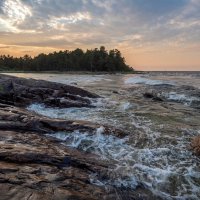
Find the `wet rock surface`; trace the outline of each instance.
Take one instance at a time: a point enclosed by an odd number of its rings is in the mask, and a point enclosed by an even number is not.
[[[40,80],[27,79],[14,77],[5,75],[0,75],[0,102],[12,105],[24,107],[32,103],[43,103],[48,106],[55,107],[92,107],[89,100],[86,98],[96,98],[99,96],[76,87],[71,86],[58,83],[56,83]]]
[[[143,96],[146,98],[151,99],[155,101],[162,101],[164,100],[160,97],[158,97],[156,93],[152,92],[145,92]]]
[[[29,80],[0,75],[0,79],[0,173],[0,199],[4,200],[9,199],[17,200],[26,199],[32,200],[43,199],[139,199],[159,199],[141,184],[134,189],[111,185],[106,186],[98,184],[98,181],[106,181],[111,175],[108,169],[112,169],[113,166],[107,162],[101,160],[98,156],[91,153],[85,153],[79,150],[69,148],[62,144],[62,141],[49,136],[46,134],[53,134],[59,131],[66,131],[68,132],[76,130],[82,132],[86,131],[92,134],[101,125],[83,121],[71,121],[47,118],[22,108],[33,102],[45,103],[48,106],[58,107],[85,106],[91,106],[89,101],[85,100],[85,97],[95,98],[99,96],[80,89],[70,86],[42,81]],[[118,137],[123,137],[127,135],[124,132],[110,127],[105,127],[104,134],[112,134]],[[96,180],[91,180],[91,176],[95,174]],[[66,101],[64,103],[60,102],[62,98]]]

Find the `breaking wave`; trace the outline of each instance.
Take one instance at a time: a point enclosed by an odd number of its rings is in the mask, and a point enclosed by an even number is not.
[[[135,77],[130,77],[126,79],[125,79],[124,83],[130,85],[135,84],[139,84],[154,85],[175,85],[175,83],[168,81],[161,80],[157,80],[149,79],[144,77],[134,76]]]
[[[192,96],[190,96],[183,94],[179,94],[175,92],[168,92],[170,93],[166,93],[162,95],[169,100],[179,102],[184,103],[184,104],[189,106],[192,105],[193,102],[199,102],[200,105],[200,99],[196,97]]]

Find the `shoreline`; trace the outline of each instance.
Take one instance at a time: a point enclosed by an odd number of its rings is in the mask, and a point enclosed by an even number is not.
[[[28,73],[26,74],[30,73],[41,74],[39,73],[46,74],[67,74],[84,75],[95,75],[112,74],[143,74],[147,73],[142,71],[126,72],[107,72],[101,71],[103,72],[98,72],[82,71],[0,71],[0,74],[9,73]]]
[[[66,74],[83,75],[109,75],[126,74],[141,74],[158,73],[200,73],[200,71],[140,71],[122,72],[118,71],[114,72],[100,71],[99,72],[91,71],[93,72],[89,71],[14,71],[0,70],[0,74],[9,73],[23,73],[30,74],[28,73],[37,74]]]

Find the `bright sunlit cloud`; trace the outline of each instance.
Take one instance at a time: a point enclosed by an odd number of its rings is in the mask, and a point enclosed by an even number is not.
[[[0,24],[4,27],[5,31],[12,31],[17,32],[18,30],[17,26],[24,22],[27,16],[32,16],[31,9],[27,6],[23,4],[20,0],[8,0],[4,1],[1,8],[3,12],[2,16],[1,14]]]
[[[87,12],[83,13],[79,12],[76,13],[68,16],[56,17],[54,17],[49,20],[48,25],[52,28],[60,30],[64,30],[66,29],[66,25],[70,24],[74,24],[81,21],[86,20],[86,21],[91,20],[91,17],[89,13]]]

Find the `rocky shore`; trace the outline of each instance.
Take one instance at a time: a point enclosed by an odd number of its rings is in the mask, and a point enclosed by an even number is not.
[[[101,125],[83,121],[71,121],[56,119],[51,119],[26,110],[27,106],[33,103],[42,103],[50,107],[57,107],[61,108],[78,107],[93,107],[90,100],[99,96],[76,87],[45,81],[12,77],[13,76],[0,75],[0,172],[0,186],[1,190],[0,195],[1,200],[11,199],[16,200],[27,199],[31,200],[44,199],[135,199],[159,199],[140,183],[135,189],[111,185],[98,184],[114,177],[109,173],[113,166],[107,162],[102,161],[98,156],[75,149],[69,148],[61,143],[63,142],[47,135],[61,131],[71,132],[76,131],[94,133]],[[104,134],[112,134],[120,138],[126,135],[123,131],[110,127],[105,127]]]

